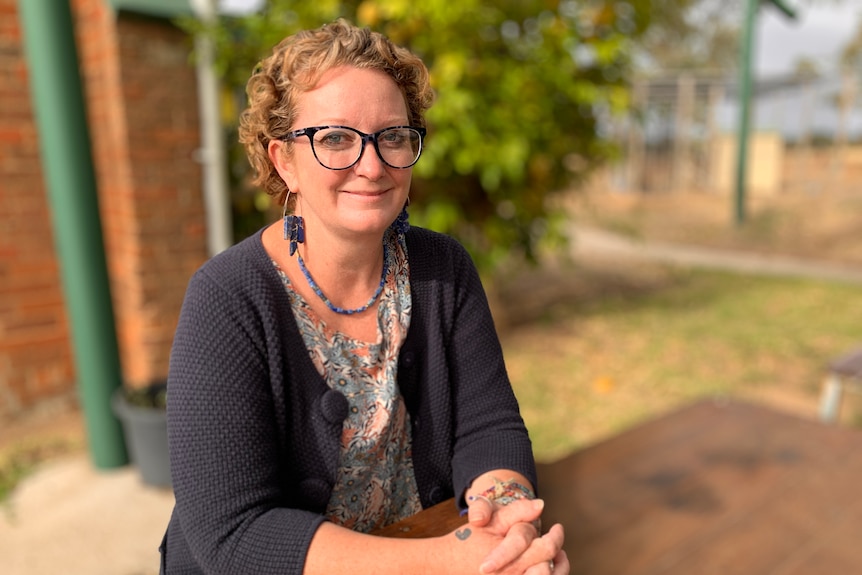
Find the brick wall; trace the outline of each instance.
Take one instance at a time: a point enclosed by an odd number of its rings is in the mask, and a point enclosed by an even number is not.
[[[116,15],[103,0],[73,0],[78,48],[85,93],[123,375],[127,385],[142,385],[166,376],[170,344],[188,278],[207,256],[200,167],[194,159],[199,139],[195,72],[189,61],[190,43],[183,33],[166,21],[123,13]],[[74,377],[69,336],[40,163],[36,130],[33,121],[15,0],[0,0],[0,230],[0,417],[28,410],[51,398],[74,394]]]
[[[16,0],[0,0],[0,414],[23,409],[41,401],[68,393],[74,376],[57,259],[53,251],[53,237],[39,155],[38,141],[30,99]]]
[[[166,376],[171,339],[188,278],[204,259],[206,247],[200,165],[193,158],[199,142],[196,77],[189,59],[191,43],[182,32],[166,21],[123,13],[117,20],[102,0],[74,0],[79,13],[78,40],[84,75],[105,239],[123,371],[127,383],[140,386]]]

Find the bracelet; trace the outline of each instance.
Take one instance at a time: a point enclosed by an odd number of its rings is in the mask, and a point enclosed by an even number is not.
[[[493,485],[478,495],[468,497],[469,502],[481,498],[505,506],[519,499],[527,499],[531,500],[536,498],[535,494],[532,490],[512,479],[502,482],[493,477]],[[542,531],[541,519],[536,519],[532,524],[540,535]],[[462,516],[466,514],[469,509],[464,509],[461,513]]]
[[[476,497],[482,497],[503,506],[507,505],[519,499],[536,499],[535,493],[532,490],[512,479],[502,482],[493,477],[494,484]]]

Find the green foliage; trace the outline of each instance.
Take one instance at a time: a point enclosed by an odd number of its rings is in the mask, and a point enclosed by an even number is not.
[[[554,193],[582,181],[592,169],[615,154],[615,148],[601,136],[602,118],[626,109],[629,102],[628,78],[631,65],[632,39],[642,33],[651,22],[650,1],[498,0],[423,0],[319,0],[315,2],[269,0],[262,12],[238,19],[224,20],[212,31],[225,81],[239,91],[256,62],[281,38],[302,28],[313,27],[340,17],[381,32],[420,55],[430,69],[437,100],[428,114],[429,134],[424,156],[416,167],[411,212],[414,222],[454,235],[467,245],[481,266],[486,268],[515,253],[532,259],[544,240],[560,240],[559,218],[549,200]]]

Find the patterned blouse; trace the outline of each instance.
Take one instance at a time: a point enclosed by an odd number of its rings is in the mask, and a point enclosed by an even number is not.
[[[421,507],[412,461],[409,416],[397,383],[398,354],[408,331],[412,307],[406,249],[403,236],[390,230],[386,232],[387,273],[378,308],[378,340],[373,343],[359,341],[329,329],[303,298],[293,290],[286,274],[278,269],[291,300],[292,309],[313,363],[331,388],[341,391],[349,401],[349,413],[343,424],[340,462],[337,479],[325,514],[331,521],[355,531],[368,532],[417,513]]]

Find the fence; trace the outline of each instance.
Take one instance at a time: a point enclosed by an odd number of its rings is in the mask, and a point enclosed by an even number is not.
[[[623,150],[623,160],[607,172],[603,185],[614,189],[643,192],[692,191],[731,193],[734,187],[737,158],[737,120],[739,109],[736,81],[718,73],[679,73],[658,75],[636,80],[633,86],[633,110],[632,115],[614,122],[610,130]],[[747,187],[751,193],[768,195],[789,192],[849,191],[862,189],[862,114],[857,106],[859,79],[853,71],[823,76],[797,75],[760,79],[755,86],[752,105],[752,133],[750,138]]]

